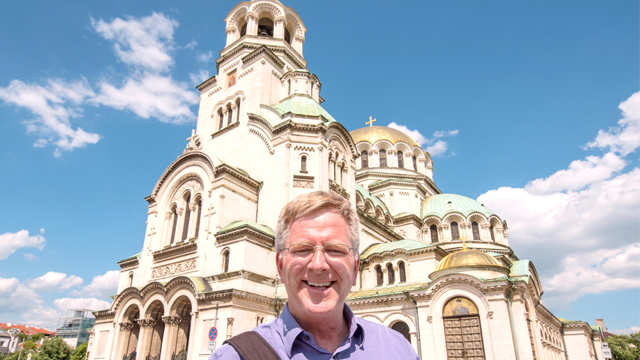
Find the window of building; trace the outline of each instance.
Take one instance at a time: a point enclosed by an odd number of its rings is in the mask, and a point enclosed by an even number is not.
[[[400,151],[398,151],[397,155],[398,163],[398,167],[400,168],[404,168],[404,156],[402,152]]]
[[[228,106],[227,108],[228,112],[228,117],[227,124],[228,126],[232,124],[233,120],[233,117],[234,111],[232,106]]]
[[[495,238],[494,229],[493,225],[490,225],[489,229],[490,235],[492,241],[495,242]]]
[[[258,36],[261,36],[273,38],[274,24],[272,20],[268,18],[263,18],[259,20],[258,25]]]
[[[439,242],[437,227],[436,225],[431,225],[429,229],[430,229],[431,241],[432,243],[436,243]]]
[[[177,223],[178,218],[177,209],[177,205],[175,204],[171,207],[172,217],[172,228],[170,244],[171,244],[175,243],[176,239]]]
[[[413,166],[413,170],[416,171],[417,171],[417,159],[415,155],[412,158]]]
[[[480,240],[479,227],[477,222],[472,222],[472,230],[473,240]]]
[[[301,163],[300,168],[301,172],[307,172],[307,158],[306,156],[302,156],[301,159]]]
[[[220,109],[218,110],[218,114],[219,130],[221,130],[224,126],[224,118],[222,109]]]
[[[451,232],[452,240],[460,240],[459,229],[458,223],[457,222],[453,222],[450,224],[451,228]]]
[[[401,261],[398,265],[399,269],[399,282],[402,283],[406,282],[406,276],[405,263]]]
[[[391,285],[395,283],[395,274],[392,263],[387,265],[388,279],[388,284]]]
[[[368,163],[368,152],[365,150],[363,150],[361,154],[361,160],[362,168],[366,168],[369,166]]]
[[[197,201],[196,199],[197,209],[197,213],[195,233],[195,237],[196,239],[199,235],[200,222],[202,214],[202,198],[200,197],[198,197]]]
[[[394,330],[398,332],[403,335],[408,342],[411,343],[410,332],[409,326],[405,323],[401,321],[395,323],[390,327]]]
[[[185,205],[184,208],[184,214],[185,214],[184,218],[182,235],[181,239],[184,240],[182,241],[187,240],[188,236],[189,224],[191,214],[190,201],[191,197],[189,193],[187,193],[184,198]]]
[[[130,273],[128,277],[128,287],[131,287],[133,283],[133,278],[134,274],[132,273]]]
[[[379,152],[379,157],[380,167],[386,167],[387,165],[386,150],[382,149]]]
[[[376,272],[377,286],[382,286],[383,284],[383,273],[380,265],[377,265],[375,269]]]
[[[229,267],[230,253],[229,249],[225,249],[222,254],[222,273],[225,273],[229,271]]]
[[[284,36],[285,40],[287,43],[291,44],[291,38],[289,30],[285,28],[285,32]]]
[[[291,95],[291,80],[288,80],[288,95]]]

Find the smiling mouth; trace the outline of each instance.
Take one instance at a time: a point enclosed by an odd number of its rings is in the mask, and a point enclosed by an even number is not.
[[[304,281],[306,284],[313,288],[318,289],[325,289],[331,286],[334,282],[321,282],[323,283],[318,282],[314,282]]]

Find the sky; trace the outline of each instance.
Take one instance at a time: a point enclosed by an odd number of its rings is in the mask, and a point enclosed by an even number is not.
[[[350,131],[364,126],[371,115],[378,125],[394,126],[407,132],[433,155],[435,184],[445,193],[455,193],[477,199],[508,222],[510,244],[520,259],[532,259],[543,283],[543,304],[558,316],[595,325],[595,318],[604,318],[610,331],[622,334],[640,330],[640,88],[640,13],[638,1],[462,1],[295,1],[283,3],[297,11],[307,28],[304,51],[309,68],[322,82],[323,107]],[[144,238],[147,204],[144,200],[168,165],[181,154],[195,125],[199,95],[194,86],[216,73],[215,61],[226,42],[224,19],[236,1],[194,1],[179,3],[160,0],[128,2],[6,2],[0,12],[0,289],[0,321],[53,327],[68,308],[106,309],[117,289],[118,261],[140,252]]]

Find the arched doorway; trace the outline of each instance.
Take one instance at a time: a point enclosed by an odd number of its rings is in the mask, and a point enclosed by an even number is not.
[[[186,296],[182,296],[173,303],[171,314],[167,320],[169,340],[168,346],[168,350],[172,360],[186,360],[187,356],[191,323],[191,314],[192,308],[191,301]]]
[[[391,327],[394,330],[398,332],[404,336],[409,343],[411,343],[410,332],[409,326],[404,322],[400,321],[394,323]]]
[[[164,307],[161,301],[155,300],[148,308],[144,319],[139,320],[138,322],[143,329],[145,342],[141,350],[140,354],[144,356],[143,360],[159,360],[160,358],[165,325],[162,318],[164,314]]]
[[[137,321],[140,317],[140,312],[137,305],[132,304],[125,310],[124,315],[120,324],[120,346],[117,348],[121,349],[121,356],[123,360],[126,360],[128,356],[137,345],[140,329],[140,327]]]
[[[480,322],[477,307],[471,300],[463,297],[456,297],[449,300],[445,305],[443,309],[443,318],[448,360],[485,360]]]

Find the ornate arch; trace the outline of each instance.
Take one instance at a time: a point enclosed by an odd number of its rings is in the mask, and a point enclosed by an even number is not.
[[[214,170],[215,164],[206,153],[199,151],[192,151],[187,153],[186,153],[176,159],[165,171],[160,178],[153,190],[150,198],[155,201],[161,189],[163,189],[165,183],[170,183],[177,174],[179,174],[182,169],[192,165],[196,165],[204,169],[209,179],[214,179]]]

